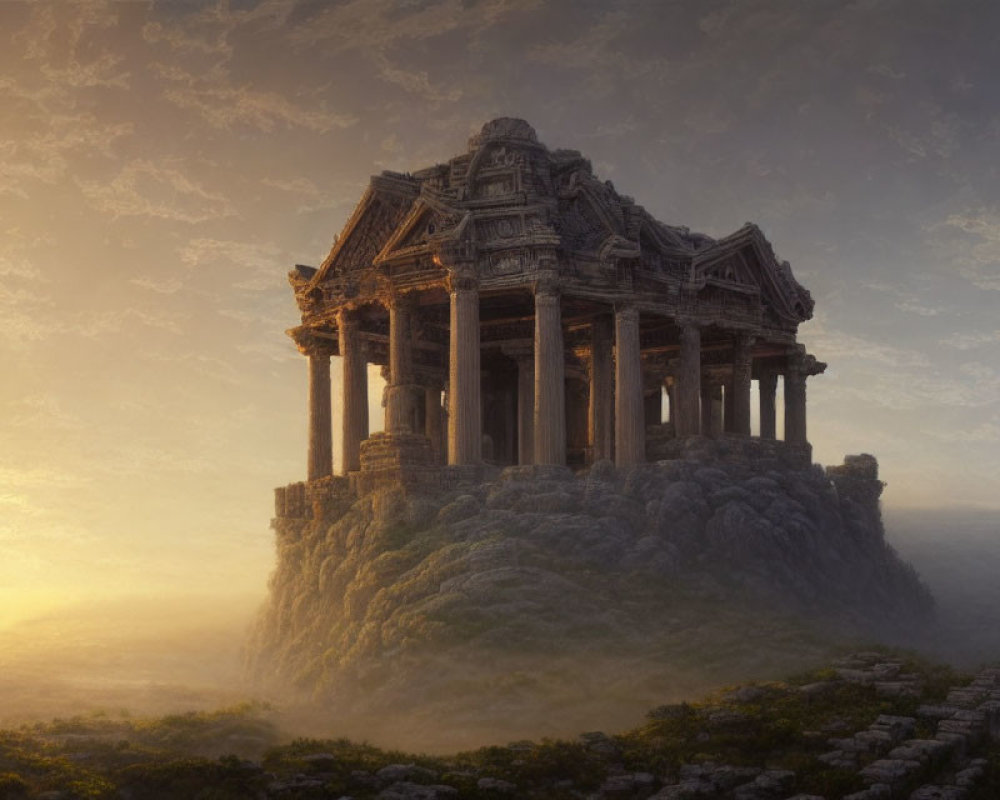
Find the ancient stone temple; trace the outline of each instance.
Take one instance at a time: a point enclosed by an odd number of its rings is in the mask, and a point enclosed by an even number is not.
[[[776,387],[783,384],[784,448],[808,455],[806,432],[806,379],[826,368],[796,342],[797,326],[812,315],[813,300],[753,223],[719,240],[655,220],[644,208],[595,175],[588,160],[575,150],[548,149],[524,120],[505,118],[490,121],[468,142],[468,151],[444,163],[409,173],[385,172],[374,178],[321,267],[298,266],[289,274],[303,322],[289,332],[309,361],[309,480],[358,494],[389,480],[407,485],[473,478],[490,465],[586,466],[607,458],[620,467],[664,457],[673,441],[691,437],[751,437],[752,381],[759,382],[759,440],[776,439]],[[367,365],[381,365],[386,379],[384,431],[369,436]],[[330,356],[342,372],[343,429],[332,431]],[[343,481],[332,477],[334,437],[341,439]],[[296,502],[290,486],[278,504]]]

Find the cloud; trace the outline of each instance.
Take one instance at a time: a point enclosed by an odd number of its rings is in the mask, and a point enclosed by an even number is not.
[[[177,335],[183,334],[184,330],[182,323],[187,317],[181,315],[150,311],[134,308],[126,308],[112,311],[87,312],[80,315],[75,321],[62,323],[59,327],[60,332],[93,338],[111,333],[119,333],[127,327],[129,323],[134,322],[144,327],[165,331]]]
[[[855,362],[870,362],[899,369],[923,369],[931,365],[925,352],[897,347],[878,340],[871,339],[830,328],[822,312],[818,314],[810,325],[806,335],[810,350],[814,350],[820,359],[841,362],[849,360]]]
[[[393,0],[350,0],[344,3],[329,7],[302,24],[296,26],[288,33],[288,38],[298,49],[319,46],[328,51],[340,51],[359,50],[385,52],[401,42],[412,42],[430,39],[469,25],[480,13],[473,8],[467,13],[458,0],[411,5],[402,13],[401,4]]]
[[[454,87],[447,89],[440,88],[432,83],[427,72],[423,70],[415,70],[411,68],[402,68],[394,66],[384,54],[373,54],[381,76],[387,82],[398,86],[409,93],[435,105],[446,102],[456,102],[461,98],[463,93],[460,88]]]
[[[957,332],[947,337],[941,341],[941,344],[960,350],[972,350],[987,345],[1000,343],[1000,330],[996,330],[990,333],[963,333]]]
[[[52,332],[51,310],[52,300],[35,289],[12,285],[12,281],[0,281],[0,316],[3,320],[0,330],[0,341],[4,341],[18,349],[23,349],[27,343],[44,339]]]
[[[260,244],[249,242],[203,238],[194,238],[182,247],[179,252],[181,260],[187,267],[227,273],[233,287],[253,291],[272,290],[284,284],[287,269],[282,266],[283,250],[272,244]]]
[[[130,75],[119,68],[123,58],[106,49],[99,47],[90,33],[118,27],[119,21],[117,10],[111,3],[98,0],[93,2],[79,2],[71,4],[47,3],[32,4],[32,12],[28,23],[11,37],[13,44],[21,46],[25,61],[38,61],[40,74],[57,90],[97,87],[128,88]]]
[[[942,225],[967,235],[951,246],[957,245],[957,250],[952,250],[955,262],[961,274],[978,288],[994,291],[1000,291],[1000,212],[995,208],[980,208],[950,215]],[[941,226],[931,226],[932,230]]]
[[[110,158],[119,139],[132,134],[134,129],[133,123],[106,123],[91,114],[41,114],[35,113],[22,118],[22,123],[28,126],[29,132],[14,139],[0,140],[0,195],[7,194],[29,200],[35,181],[53,185],[70,171],[70,164],[82,157],[98,155]],[[0,83],[0,93],[10,87]],[[32,127],[34,122],[41,122],[41,129]]]
[[[174,294],[183,288],[183,283],[176,279],[171,279],[160,281],[145,277],[130,279],[129,283],[159,294],[169,295]]]
[[[165,93],[165,98],[179,107],[194,110],[213,127],[228,130],[244,125],[266,132],[273,130],[277,123],[291,128],[302,128],[321,133],[353,126],[359,121],[355,115],[303,108],[293,103],[286,96],[273,92],[258,91],[247,87],[213,86],[169,88]]]
[[[141,33],[143,40],[151,44],[165,43],[173,50],[186,54],[194,52],[228,57],[232,55],[233,48],[227,39],[232,27],[218,24],[213,31],[210,25],[202,24],[188,26],[197,30],[188,30],[181,26],[172,26],[157,22],[149,22],[143,26]],[[204,13],[194,15],[194,20],[204,19]]]
[[[901,410],[912,410],[925,407],[942,408],[985,408],[995,404],[1000,393],[1000,375],[991,367],[976,363],[960,364],[955,377],[932,371],[879,370],[863,374],[864,380],[856,380],[843,388],[843,393],[858,398],[870,406]]]
[[[995,418],[993,420],[981,424],[969,430],[955,429],[951,429],[943,435],[949,441],[954,441],[972,443],[989,443],[1000,442],[1000,420]]]
[[[333,181],[326,183],[322,189],[306,177],[295,177],[293,178],[265,178],[261,180],[262,185],[293,195],[299,203],[294,210],[296,214],[312,213],[316,211],[332,209],[340,205],[347,205],[355,202],[363,190],[358,183],[350,181]],[[282,207],[288,202],[282,197]]]
[[[876,281],[868,281],[863,284],[866,289],[894,296],[893,307],[906,313],[915,314],[922,317],[932,317],[947,313],[952,310],[946,307],[929,305],[923,302],[917,294],[907,290],[900,285],[892,285]]]
[[[13,428],[24,428],[49,431],[58,431],[63,434],[85,430],[84,424],[78,415],[67,411],[56,395],[35,393],[16,398],[8,403],[4,411],[5,422]]]
[[[93,207],[114,217],[129,216],[158,218],[195,224],[222,217],[238,216],[238,212],[233,205],[223,194],[206,189],[187,175],[172,166],[163,166],[147,160],[140,159],[127,164],[110,183],[79,180],[77,182],[84,195]]]
[[[249,9],[234,11],[229,2],[219,2],[199,8],[195,12],[182,15],[171,13],[171,22],[152,21],[145,24],[141,31],[142,39],[150,44],[163,44],[178,55],[204,54],[218,56],[224,59],[230,58],[235,50],[229,38],[242,26],[251,23],[269,25],[273,28],[281,28],[296,4],[296,0],[262,0]]]

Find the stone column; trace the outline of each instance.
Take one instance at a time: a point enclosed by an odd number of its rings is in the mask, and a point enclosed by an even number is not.
[[[307,349],[309,368],[309,428],[307,477],[309,481],[332,475],[332,411],[331,400],[330,355],[329,349],[317,343],[311,343]]]
[[[386,424],[388,433],[413,433],[415,406],[413,392],[413,341],[411,321],[412,313],[412,302],[410,298],[397,296],[390,300],[389,384],[387,391]]]
[[[675,404],[676,416],[675,429],[677,437],[684,437],[698,434],[700,430],[700,414],[699,399],[701,379],[701,342],[700,327],[691,323],[686,323],[681,326],[680,355],[675,393]]]
[[[612,442],[613,427],[612,422],[614,398],[611,321],[609,317],[602,316],[595,319],[592,325],[592,348],[588,416],[588,437],[593,461],[611,459],[613,455]]]
[[[565,371],[560,299],[554,280],[550,279],[539,281],[535,289],[535,333],[534,338],[535,360],[535,410],[534,427],[535,465],[562,465],[566,464]]]
[[[344,475],[360,469],[360,446],[362,441],[367,438],[369,429],[367,363],[363,345],[360,340],[358,320],[352,312],[341,310],[338,314],[340,353],[342,357],[342,381],[343,401],[341,469]]]
[[[803,367],[801,357],[795,356],[789,358],[789,363],[784,375],[785,431],[785,442],[802,445],[807,444],[806,417],[806,373]]]
[[[454,465],[476,465],[482,461],[482,416],[481,399],[479,302],[478,283],[470,269],[453,272],[451,281],[450,302],[449,410],[448,463]]]
[[[749,436],[751,432],[751,413],[752,337],[744,334],[737,334],[734,344],[732,380],[730,386],[732,390],[732,422],[727,421],[727,430],[738,435]]]
[[[436,463],[442,463],[443,414],[441,388],[438,384],[424,388],[425,434],[430,440]]]
[[[615,464],[620,467],[643,462],[645,455],[645,426],[639,328],[639,312],[635,307],[615,308]]]
[[[769,369],[761,372],[759,380],[760,438],[774,440],[776,436],[776,402],[777,374]]]
[[[518,379],[517,414],[517,434],[518,464],[527,465],[534,463],[534,417],[535,391],[534,356],[529,354],[517,356]]]

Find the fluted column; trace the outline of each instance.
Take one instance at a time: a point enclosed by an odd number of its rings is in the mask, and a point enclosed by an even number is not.
[[[517,411],[518,415],[517,424],[518,463],[522,465],[532,464],[534,460],[534,405],[535,401],[534,386],[534,357],[530,353],[517,356],[518,384]]]
[[[627,466],[644,461],[645,437],[645,424],[639,330],[639,311],[633,307],[628,306],[615,309],[615,462],[617,466]]]
[[[341,469],[344,475],[360,469],[360,446],[362,441],[367,438],[369,430],[367,364],[364,346],[360,340],[358,321],[353,313],[343,310],[338,313],[340,352],[342,359],[342,384],[343,400]]]
[[[734,342],[732,379],[730,386],[732,393],[732,422],[727,421],[727,430],[738,435],[749,436],[751,432],[751,391],[752,369],[752,345],[753,341],[750,336],[738,334]]]
[[[761,373],[759,381],[760,438],[774,440],[776,436],[776,402],[777,374],[772,370],[766,370]]]
[[[612,449],[614,389],[612,347],[612,329],[610,317],[602,316],[595,319],[592,325],[592,350],[588,415],[589,441],[593,461],[611,459],[613,455]]]
[[[317,344],[311,344],[307,351],[309,370],[309,427],[307,476],[309,481],[332,475],[332,410],[331,401],[330,350]]]
[[[389,383],[387,390],[386,424],[388,433],[414,433],[414,418],[415,410],[413,378],[413,337],[411,321],[412,317],[412,300],[407,297],[393,297],[390,301]]]
[[[700,407],[699,400],[701,377],[701,341],[700,328],[691,322],[681,326],[680,344],[681,344],[675,395],[677,417],[675,425],[676,436],[681,437],[699,434],[700,428]]]
[[[566,438],[564,364],[563,338],[559,295],[553,280],[538,283],[535,292],[535,412],[534,427],[535,463],[541,465],[564,465],[566,461]]]
[[[464,271],[453,273],[450,296],[449,409],[448,463],[455,465],[473,465],[482,461],[482,414],[481,401],[479,301],[478,284],[474,276]]]
[[[784,376],[785,430],[785,441],[794,444],[807,444],[806,415],[806,374],[802,367],[800,358],[794,357],[789,359],[789,363]]]

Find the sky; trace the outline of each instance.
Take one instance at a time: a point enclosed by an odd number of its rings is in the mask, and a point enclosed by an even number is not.
[[[1000,47],[1000,6],[991,0],[670,0],[619,2],[576,0],[230,0],[226,2],[16,2],[0,1],[0,617],[0,626],[43,608],[85,597],[165,592],[264,594],[272,560],[272,488],[305,478],[306,363],[283,332],[299,321],[286,276],[293,264],[320,264],[373,175],[384,169],[411,171],[465,152],[468,137],[497,115],[527,118],[547,146],[582,150],[600,175],[663,221],[719,237],[755,221],[816,300],[815,317],[800,329],[800,340],[830,368],[809,385],[809,431],[819,463],[840,463],[845,453],[872,452],[880,459],[887,507],[1000,506]]]

